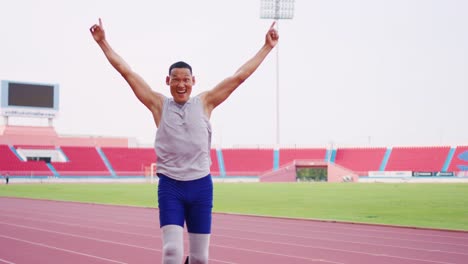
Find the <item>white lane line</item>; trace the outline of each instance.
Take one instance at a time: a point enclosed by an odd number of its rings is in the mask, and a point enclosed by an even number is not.
[[[32,213],[45,211],[54,214],[61,214],[64,210],[69,211],[69,215],[76,216],[82,215],[82,211],[85,211],[100,218],[114,218],[123,219],[131,222],[135,222],[139,220],[146,221],[148,218],[153,217],[157,218],[158,207],[127,206],[107,204],[97,204],[99,203],[92,204],[81,202],[76,202],[70,201],[64,202],[54,201],[50,200],[48,204],[47,201],[43,201],[34,199],[27,199],[19,204],[3,204],[1,200],[0,201],[1,208],[7,210],[15,210],[24,211],[25,209]],[[127,212],[126,214],[122,214],[122,212]]]
[[[373,232],[385,234],[389,233],[393,235],[398,234],[408,235],[408,231],[416,231],[411,234],[412,237],[421,237],[423,242],[431,239],[427,237],[433,237],[448,238],[464,240],[468,240],[468,237],[453,236],[448,234],[464,233],[462,232],[439,229],[423,228],[414,228],[403,226],[397,226],[373,224],[365,223],[343,222],[326,219],[294,218],[268,216],[248,214],[244,214],[224,212],[216,213],[213,214],[213,220],[231,222],[238,226],[240,222],[245,223],[251,223],[260,224],[260,226],[269,225],[274,222],[275,227],[290,232],[291,228],[296,229],[298,233],[303,232],[305,227],[309,228],[317,228],[321,230],[330,229],[336,231],[356,231],[361,233],[366,232]],[[132,206],[123,206],[108,204],[97,204],[82,202],[84,203],[69,201],[56,201],[52,200],[48,201],[34,200],[39,202],[48,203],[46,208],[63,208],[58,206],[69,204],[87,209],[93,210],[93,212],[97,212],[95,206],[99,206],[112,208],[116,210],[120,209],[125,210],[125,208],[138,209],[149,209],[157,211],[159,209],[155,208]],[[134,222],[143,218],[147,223],[147,217],[142,218],[136,217],[128,218],[128,222],[121,222],[121,224],[127,224],[135,226]],[[107,218],[113,218],[108,213],[98,215]],[[445,233],[444,235],[440,234],[427,234],[427,232],[436,232]],[[37,208],[30,208],[40,214],[43,210],[37,210]],[[352,226],[354,227],[332,226],[333,224]],[[122,214],[116,213],[117,217],[121,218]],[[255,229],[255,226],[247,226],[247,228]],[[57,216],[63,217],[63,214],[57,214]],[[359,235],[348,234],[352,236],[357,236]],[[418,241],[416,240],[406,240],[409,241]],[[53,207],[50,205],[58,205]],[[236,219],[243,219],[241,221]],[[388,237],[383,238],[390,239]]]
[[[94,214],[86,213],[86,212],[79,215],[93,215],[93,218],[78,216],[72,216],[67,214],[61,213],[62,214],[55,213],[33,212],[28,212],[28,214],[41,215],[45,216],[49,218],[62,218],[75,220],[80,221],[84,221],[94,223],[112,224],[129,225],[134,227],[151,228],[159,230],[159,226],[157,220],[159,219],[155,213],[153,220],[148,220],[144,221],[149,223],[142,225],[140,224],[136,224],[135,221],[109,221],[109,219],[114,219],[112,215],[103,216],[105,220],[95,220],[100,217]],[[11,214],[18,215],[18,212],[23,217],[25,213],[24,211],[16,210],[6,210],[0,209],[0,213],[2,211],[7,212]]]
[[[23,225],[8,223],[0,221],[0,224],[2,224],[16,227],[51,233],[67,236],[86,239],[100,242],[113,244],[125,246],[159,252],[161,252],[161,250],[153,248],[149,248],[131,244],[123,243],[118,242],[109,240],[93,238],[88,236],[84,236],[73,234],[55,231],[48,229],[34,227]],[[212,245],[214,247],[219,247],[239,250],[244,251],[259,253],[272,255],[283,256],[290,258],[300,259],[312,261],[318,260],[305,257],[300,257],[292,255],[280,254],[269,252],[252,250],[248,249],[231,247],[226,246]],[[223,263],[227,263],[226,262],[214,259],[210,259],[210,261],[215,261]]]
[[[365,253],[365,254],[377,256],[386,256],[388,255],[380,254],[373,254]],[[275,243],[277,242],[266,241],[271,243]],[[233,230],[238,230],[236,229],[230,229]],[[330,249],[333,250],[337,250],[335,249]],[[459,253],[454,253],[457,254],[461,254]],[[442,262],[437,262],[440,263],[444,263]],[[239,248],[235,248],[233,249],[237,249]],[[439,252],[441,252],[440,249]],[[438,243],[441,244],[443,243]],[[222,247],[224,246],[219,246]],[[357,252],[360,253],[362,252]],[[449,252],[452,253],[454,252]],[[214,246],[216,246],[215,244]]]
[[[405,239],[394,237],[378,237],[374,235],[364,235],[360,234],[345,234],[346,236],[358,238],[374,238],[372,239],[380,238],[381,240],[392,241],[398,241],[411,242],[416,245],[420,242],[422,242],[434,245],[444,245],[462,247],[468,247],[468,243],[458,244],[460,243],[435,242],[427,238],[422,239],[422,236],[427,236],[422,234],[415,235],[415,237],[421,237],[421,239]],[[159,234],[159,228],[156,224],[148,225],[137,225],[134,223],[107,221],[101,221],[91,220],[88,218],[65,216],[64,215],[41,213],[36,213],[44,215],[79,220],[83,220],[98,223],[110,224],[129,225],[133,227],[139,227],[153,230]],[[291,235],[291,230],[287,230],[287,232],[285,233],[260,232],[250,231],[258,234],[270,234],[291,237],[310,239],[317,239],[317,236],[312,237],[308,236],[297,236]],[[378,246],[412,249],[427,251],[432,252],[430,251],[444,252],[452,254],[463,254],[451,251],[430,250],[419,248],[401,247],[383,244],[379,244]],[[252,226],[247,226],[247,228],[218,228],[218,230],[229,230],[245,232],[245,231],[249,232],[248,229]],[[345,228],[341,227],[336,229],[328,228],[326,229],[339,230],[368,231],[377,231],[377,230],[350,228]],[[308,230],[307,232],[312,232],[316,234],[325,234],[327,235],[332,234],[343,235],[342,233],[325,231],[322,230],[318,231],[312,231]],[[438,237],[459,239],[464,240],[468,238],[445,236],[438,236],[428,235],[432,237]],[[281,220],[285,223],[288,219],[274,219],[281,223]],[[390,231],[379,230],[378,233],[390,233]],[[271,223],[271,221],[259,220],[260,223]],[[330,240],[335,241],[350,242],[343,239],[341,240]],[[392,231],[391,234],[394,235],[400,232]],[[239,226],[239,222],[235,222],[235,226]],[[247,222],[253,222],[249,218]],[[102,228],[102,230],[110,230],[108,229]],[[281,229],[276,228],[276,232]],[[277,226],[276,221],[275,222],[275,227]],[[238,216],[237,214],[232,216]],[[76,226],[82,226],[81,224]],[[118,230],[113,232],[119,232]],[[297,233],[301,233],[299,230]],[[18,211],[20,213],[24,213],[19,211]]]
[[[235,228],[216,228],[216,230],[227,230],[254,233],[260,235],[264,235],[264,234],[305,239],[324,240],[336,242],[357,243],[364,245],[379,246],[395,248],[399,248],[424,251],[429,252],[436,252],[466,255],[462,253],[450,251],[434,250],[430,250],[422,248],[406,247],[382,244],[377,244],[361,242],[356,242],[343,239],[338,240],[334,239],[321,239],[316,236],[312,237],[308,236],[303,236],[291,235],[291,232],[285,233],[260,232]],[[118,230],[99,227],[90,227],[89,225],[75,224],[71,224],[67,222],[43,220],[39,218],[23,217],[7,214],[6,216],[43,222],[60,224],[70,226],[89,228],[120,233],[154,238],[155,237],[160,238],[159,228],[154,225],[148,226],[139,226],[134,224],[108,221],[91,221],[98,223],[111,224],[128,225],[140,227],[148,229],[149,228],[154,230],[158,235],[154,236],[150,235],[131,232],[126,232]],[[417,244],[418,242],[422,242],[430,244],[438,245],[459,246],[468,248],[468,244],[460,244],[436,242],[424,240],[391,238],[379,238],[387,240],[396,241],[415,242],[412,244]],[[378,238],[370,235],[349,235],[347,236],[362,238]],[[53,216],[69,218],[78,220],[82,219],[83,220],[89,221],[89,218],[84,218],[68,217],[61,215],[54,215]],[[342,235],[341,233],[318,231],[314,231],[314,233],[322,233],[327,235],[332,234],[337,234]],[[39,213],[47,216],[51,216],[51,214]]]
[[[319,249],[325,249],[337,251],[348,252],[373,256],[383,256],[387,257],[404,259],[417,260],[421,260],[419,259],[407,258],[399,256],[390,255],[383,253],[371,253],[359,251],[341,250],[335,248],[319,247],[315,247],[301,244],[289,243],[285,243],[276,241],[253,239],[242,237],[238,237],[222,235],[213,235],[213,237],[228,237],[232,239],[241,240],[249,240],[251,241],[290,246],[307,248],[310,249],[314,248]],[[26,219],[43,222],[49,223],[60,224],[70,226],[76,226],[91,229],[110,231],[124,234],[128,234],[140,236],[151,237],[156,237],[150,235],[119,231],[117,230],[101,228],[96,228],[85,225],[71,224],[61,222],[57,221],[47,221],[39,219],[29,218],[15,217],[21,219]],[[279,255],[277,253],[262,251],[254,251],[249,249],[232,247],[234,249],[255,252],[265,254]],[[415,249],[406,247],[390,246],[384,246],[387,247],[417,250],[429,252],[434,252],[434,250]],[[439,250],[436,252],[464,255],[468,255],[463,253],[441,251]],[[211,245],[214,247],[220,246],[219,247],[229,248],[231,247],[213,243]],[[339,240],[330,240],[317,238],[315,239],[320,240],[338,242],[344,242]],[[349,242],[355,244],[372,245],[368,243],[353,242]],[[64,234],[73,235],[69,233],[64,233],[59,232],[60,234]],[[148,249],[151,250],[161,252],[160,250],[152,249]],[[267,234],[259,232],[252,232],[254,233]],[[446,263],[444,262],[432,262],[435,263]],[[125,244],[127,246],[138,246]],[[84,236],[72,235],[75,236],[82,237]],[[85,237],[92,240],[93,238]],[[52,232],[58,232],[56,231],[49,231]],[[98,238],[93,240],[99,240]],[[303,257],[295,256],[301,258]],[[305,258],[310,260],[310,258]]]
[[[43,247],[56,250],[65,252],[78,255],[84,256],[97,259],[102,260],[109,262],[114,263],[126,264],[126,262],[122,262],[110,259],[88,254],[76,251],[66,249],[48,245],[47,244],[39,243],[21,239],[15,238],[10,236],[0,235],[0,237],[25,243],[31,244],[37,246]]]
[[[87,236],[83,236],[74,234],[55,231],[48,229],[39,228],[35,227],[28,226],[9,223],[4,222],[0,221],[0,224],[3,224],[11,226],[39,231],[57,234],[65,236],[69,236],[77,238],[81,238],[100,242],[113,244],[131,247],[141,249],[158,252],[162,251],[158,249],[144,247],[136,245],[124,243],[122,243],[115,241],[100,239],[94,238]],[[232,262],[228,262],[221,260],[210,258],[210,262],[225,263],[230,263],[232,264]],[[0,237],[2,237],[14,239],[20,241],[25,241],[27,240],[18,239],[3,235],[0,234]],[[38,243],[30,241],[28,241],[32,244],[41,244],[43,243]],[[64,251],[68,251],[67,249],[63,249]],[[70,252],[76,252],[71,250],[70,250]],[[49,246],[49,247],[54,248],[53,246]],[[119,263],[125,263],[123,262],[116,262]]]
[[[20,217],[12,215],[5,215],[4,213],[3,217],[11,217],[16,219],[33,221],[36,222],[40,222],[48,224],[57,224],[65,226],[74,227],[97,230],[102,231],[106,231],[118,233],[122,234],[133,235],[158,239],[162,236],[158,235],[151,235],[144,233],[127,232],[125,231],[120,230],[101,227],[95,227],[91,226],[88,224],[74,224],[65,222],[49,220],[42,219],[38,218],[24,217]],[[156,231],[159,233],[159,229]]]
[[[24,225],[9,223],[1,221],[0,220],[0,224],[1,224],[22,228],[34,230],[44,232],[56,234],[78,238],[96,241],[100,242],[113,244],[118,245],[131,247],[146,250],[152,251],[161,252],[161,250],[130,244],[118,242],[111,240],[93,238],[89,236],[85,236],[69,233],[62,232],[58,231],[53,231],[55,230],[41,228]]]
[[[371,253],[359,251],[339,249],[335,248],[315,246],[305,246],[301,244],[294,244],[288,243],[274,242],[264,241],[256,239],[243,239],[248,240],[256,242],[267,242],[276,244],[293,245],[297,247],[301,247],[309,249],[315,249],[335,251],[349,253],[365,255],[379,257],[383,257],[401,259],[408,260],[425,262],[429,263],[446,264],[456,264],[451,262],[446,262],[427,260],[423,259],[411,258],[396,256],[392,255],[375,253]],[[216,245],[218,247],[228,248],[236,250],[248,251],[253,252],[258,252],[264,254],[268,254],[286,256],[290,256],[276,253],[262,251],[247,249],[240,248],[228,246]],[[313,259],[302,257],[297,257],[299,258],[312,260]],[[227,236],[231,238],[233,237]]]
[[[0,258],[0,263],[11,264],[16,264],[13,262],[11,262]]]
[[[346,263],[332,261],[330,260],[319,259],[306,257],[301,257],[296,255],[292,255],[276,253],[259,250],[257,250],[242,248],[229,246],[219,245],[215,245],[215,247],[218,247],[227,249],[240,251],[244,251],[262,254],[264,255],[268,255],[279,256],[288,258],[293,259],[291,258],[315,262],[317,261],[322,262],[336,264],[344,264]]]
[[[282,236],[286,238],[312,239],[315,241],[326,241],[342,243],[357,244],[365,246],[372,246],[402,249],[414,250],[426,252],[434,252],[451,254],[462,255],[468,255],[468,253],[455,252],[437,249],[429,249],[412,247],[381,244],[370,243],[340,239],[329,239],[318,237],[312,237],[314,238],[303,236],[299,236],[287,234],[283,234],[266,232],[260,232],[245,230],[242,231],[251,233],[258,234],[254,237],[261,237],[264,235],[269,235]],[[231,238],[238,239],[243,240],[241,239],[249,240],[249,238],[240,236],[224,235],[211,235],[215,237],[218,236],[230,237]],[[282,243],[277,241],[279,240],[262,240],[263,242],[274,243]],[[438,244],[454,246],[455,245],[442,243],[432,242],[427,242],[433,244]],[[296,246],[296,243],[288,243],[288,245],[292,245]],[[235,229],[230,230],[233,231],[240,231]],[[414,242],[419,242],[417,241],[411,241]],[[216,234],[216,231],[213,233]]]
[[[263,216],[245,215],[245,218],[259,218],[257,219],[244,219],[236,221],[236,220],[227,218],[225,219],[218,219],[218,221],[229,222],[225,224],[234,223],[238,226],[240,222],[245,223],[254,223],[262,227],[266,225],[274,224],[276,228],[290,231],[292,229],[290,228],[297,229],[299,233],[304,228],[316,228],[322,230],[322,231],[328,229],[336,231],[350,231],[365,232],[367,233],[372,232],[386,234],[393,234],[391,235],[399,234],[408,235],[408,231],[416,231],[411,233],[411,236],[416,237],[420,237],[424,239],[428,237],[435,237],[468,240],[468,236],[461,237],[447,234],[468,234],[468,233],[462,231],[438,230],[437,229],[431,230],[430,228],[422,229],[407,227],[377,225],[373,226],[372,224],[361,223],[331,222],[322,222],[326,220],[320,220],[306,219],[293,219],[295,218],[288,219]],[[441,233],[445,233],[445,235],[439,234],[427,234],[427,232]],[[244,215],[232,215],[240,218]],[[342,225],[355,226],[353,227],[343,227]],[[302,225],[297,222],[301,222],[308,223]],[[356,227],[360,225],[365,226],[361,228]],[[337,225],[335,227],[331,225]]]
[[[370,235],[354,235],[338,233],[334,232],[318,231],[313,231],[314,233],[327,235],[332,234],[341,235],[341,236],[345,235],[350,237],[365,238],[370,238],[384,240],[382,239],[393,241],[415,242],[414,244],[421,242],[428,243],[426,244],[443,245],[451,246],[466,247],[468,250],[468,244],[459,244],[439,242],[428,241],[427,239],[423,240],[415,239],[406,239],[382,237],[378,237]],[[222,227],[224,228],[214,228],[217,230],[225,230],[255,233],[260,235],[264,234],[273,235],[306,239],[312,239],[316,240],[317,236],[312,237],[310,236],[305,236],[291,235],[291,232],[286,233],[274,232],[270,232],[252,231],[252,229],[248,230],[249,229],[228,228]],[[349,242],[344,240],[330,240],[332,241],[336,241]],[[370,245],[376,245],[375,243]],[[386,244],[381,246],[387,246]],[[455,254],[461,254],[460,252]],[[367,244],[362,242],[360,243]],[[296,232],[299,233],[301,232]],[[369,244],[371,243],[366,243]],[[423,250],[425,249],[420,249]]]

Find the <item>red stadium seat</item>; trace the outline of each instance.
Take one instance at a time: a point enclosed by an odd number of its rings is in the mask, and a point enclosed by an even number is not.
[[[393,148],[385,170],[388,171],[413,171],[434,172],[438,172],[442,170],[445,161],[447,157],[451,147],[445,146],[434,146],[432,147],[397,147]]]
[[[145,175],[145,168],[151,167],[151,164],[156,162],[156,154],[154,148],[135,148],[113,147],[103,147],[102,150],[111,165],[117,176],[141,176]]]
[[[360,175],[367,175],[369,171],[377,171],[379,170],[387,148],[339,148],[336,153],[335,163],[351,170],[358,173]]]
[[[238,149],[222,149],[224,163],[227,176],[257,176],[265,172],[273,169],[273,149],[255,149],[242,148]]]
[[[53,176],[53,172],[49,169],[44,161],[23,161],[16,156],[9,146],[5,145],[0,145],[0,172],[7,173],[12,176]]]
[[[67,157],[69,161],[67,162],[51,162],[51,163],[58,173],[62,176],[110,176],[111,174],[95,147],[77,147],[65,146],[61,148],[63,152]]]

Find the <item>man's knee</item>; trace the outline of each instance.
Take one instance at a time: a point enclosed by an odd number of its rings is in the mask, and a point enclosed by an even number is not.
[[[181,264],[183,257],[183,229],[181,226],[173,225],[167,225],[162,227],[163,235],[162,234],[163,245],[162,250],[163,264]]]
[[[183,254],[183,249],[176,243],[170,243],[170,242],[163,245],[163,254],[164,258],[182,258]]]

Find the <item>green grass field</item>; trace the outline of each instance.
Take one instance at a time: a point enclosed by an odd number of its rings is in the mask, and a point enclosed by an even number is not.
[[[316,183],[215,183],[214,212],[223,212],[284,217],[318,219],[395,225],[463,230],[468,230],[468,184],[382,184],[354,183],[350,184]],[[143,184],[116,184],[20,184],[0,185],[0,196],[24,197],[83,202],[151,207],[157,207],[157,185]]]

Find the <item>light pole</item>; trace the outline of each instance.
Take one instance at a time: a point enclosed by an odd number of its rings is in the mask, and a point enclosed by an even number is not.
[[[294,15],[294,4],[295,0],[261,0],[260,18],[265,19],[274,19],[276,22],[277,31],[279,32],[279,19],[292,19]],[[279,114],[280,116],[279,97],[279,42],[276,46],[276,147],[279,148],[280,142],[280,121]]]

